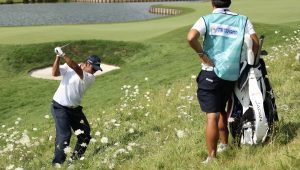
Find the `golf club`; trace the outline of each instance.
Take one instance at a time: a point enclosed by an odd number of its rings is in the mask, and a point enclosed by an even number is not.
[[[61,49],[66,47],[71,43],[67,43],[69,44],[66,44],[60,47]]]

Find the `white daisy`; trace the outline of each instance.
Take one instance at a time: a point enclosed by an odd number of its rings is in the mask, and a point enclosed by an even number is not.
[[[110,163],[109,165],[109,169],[114,169],[115,168],[115,164],[114,163]]]
[[[25,133],[23,133],[21,139],[19,141],[22,145],[29,146],[30,146],[30,140],[29,136]]]
[[[168,89],[166,95],[167,97],[170,96],[171,92],[171,89]]]
[[[68,147],[64,148],[64,153],[66,154],[70,154],[72,151],[71,147],[67,146]]]
[[[95,136],[100,136],[101,132],[97,131],[96,130]]]
[[[179,130],[175,129],[176,133],[176,135],[178,138],[182,138],[185,137],[185,132],[183,130]]]
[[[76,136],[77,136],[84,133],[85,132],[80,129],[78,129],[74,132]]]
[[[90,142],[92,143],[96,143],[96,139],[92,138],[91,138]]]
[[[18,167],[14,170],[25,170],[23,168],[19,167]]]
[[[87,144],[86,143],[82,143],[81,145],[80,143],[80,146],[85,147],[87,147]]]
[[[7,170],[12,170],[14,166],[15,165],[10,165],[5,168]]]
[[[108,138],[106,137],[102,137],[101,139],[101,143],[106,144],[108,143]]]
[[[127,146],[127,150],[130,151],[132,151],[132,146],[128,145],[130,146]]]
[[[134,129],[132,128],[130,128],[129,131],[130,134],[134,133]]]

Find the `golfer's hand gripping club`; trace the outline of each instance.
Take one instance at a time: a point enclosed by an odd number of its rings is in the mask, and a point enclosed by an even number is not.
[[[61,47],[56,47],[54,50],[54,51],[56,54],[56,55],[60,57],[64,57],[65,55],[66,54],[62,51]]]

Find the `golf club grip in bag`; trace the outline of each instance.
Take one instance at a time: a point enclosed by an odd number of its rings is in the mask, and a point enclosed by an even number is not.
[[[254,65],[255,65],[259,64],[262,48],[264,41],[265,36],[263,35],[261,35],[259,39],[259,46],[256,57],[255,56],[255,60]]]

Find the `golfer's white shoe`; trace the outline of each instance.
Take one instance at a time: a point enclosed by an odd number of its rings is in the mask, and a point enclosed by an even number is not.
[[[223,152],[228,149],[228,148],[227,144],[224,144],[220,143],[217,148],[217,152],[219,153]]]

